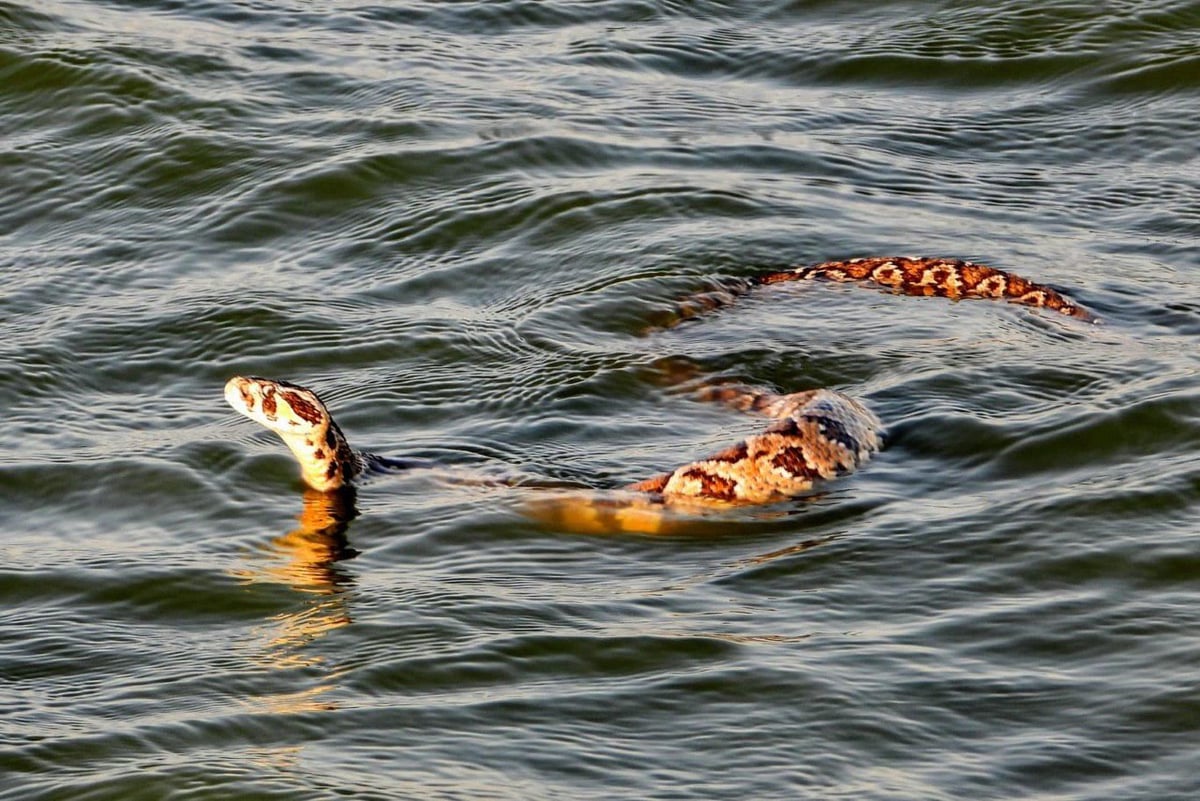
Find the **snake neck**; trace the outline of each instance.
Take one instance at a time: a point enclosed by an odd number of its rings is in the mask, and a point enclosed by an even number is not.
[[[323,431],[319,430],[305,434],[281,434],[282,439],[292,452],[300,465],[302,478],[311,487],[319,491],[328,492],[348,486],[364,469],[363,459],[351,449],[344,435],[336,423],[330,420]]]

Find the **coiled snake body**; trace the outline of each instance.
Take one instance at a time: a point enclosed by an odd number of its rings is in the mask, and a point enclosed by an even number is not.
[[[643,509],[652,506],[686,509],[771,502],[806,493],[818,482],[851,473],[880,449],[882,427],[877,417],[859,401],[832,389],[819,389],[781,395],[741,387],[719,386],[702,390],[702,396],[774,418],[769,428],[713,455],[624,488],[634,500],[615,504]],[[820,279],[872,283],[902,294],[963,298],[990,298],[1043,308],[1091,322],[1093,315],[1055,290],[1004,271],[969,262],[945,259],[892,257],[835,261],[793,270],[762,273],[717,292],[700,295],[679,305],[676,320],[727,304],[754,287],[789,281]],[[304,482],[317,491],[330,492],[349,486],[376,458],[353,450],[323,402],[313,391],[295,384],[258,377],[237,376],[227,382],[224,396],[234,409],[279,434],[297,458]],[[604,519],[616,528],[639,528],[609,513]]]

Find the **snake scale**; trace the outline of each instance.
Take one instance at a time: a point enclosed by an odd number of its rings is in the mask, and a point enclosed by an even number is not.
[[[810,491],[817,483],[848,474],[866,462],[882,446],[882,424],[863,403],[832,389],[817,389],[782,395],[734,386],[715,386],[701,391],[703,397],[762,414],[774,420],[765,430],[712,455],[625,487],[620,501],[576,499],[571,519],[590,515],[588,529],[646,530],[645,511],[675,508],[687,511],[778,501]],[[1042,308],[1090,322],[1093,315],[1055,290],[1008,272],[966,261],[934,258],[877,257],[829,262],[792,270],[765,272],[679,304],[675,320],[727,305],[756,287],[790,281],[825,280],[871,284],[902,294],[953,298],[988,298]],[[237,411],[278,434],[298,460],[304,482],[315,491],[332,492],[351,486],[378,458],[352,449],[322,400],[310,389],[291,383],[252,376],[236,376],[225,385],[225,399]],[[561,504],[554,519],[564,520]]]

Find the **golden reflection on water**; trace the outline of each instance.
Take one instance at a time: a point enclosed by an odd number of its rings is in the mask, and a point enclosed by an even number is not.
[[[702,501],[676,500],[666,505],[651,494],[624,490],[593,491],[571,490],[567,491],[538,489],[537,494],[526,497],[518,507],[523,515],[548,528],[575,534],[596,535],[636,534],[670,536],[710,536],[738,525],[738,521],[753,520],[758,523],[784,518],[784,511],[709,500]]]
[[[267,712],[286,714],[336,708],[333,704],[320,698],[335,686],[338,672],[329,669],[323,656],[309,649],[314,642],[352,623],[348,602],[354,579],[337,564],[358,554],[347,543],[346,531],[356,512],[353,493],[324,493],[306,489],[297,527],[271,540],[250,554],[243,566],[233,571],[233,575],[244,582],[284,585],[300,593],[300,602],[295,608],[273,615],[258,629],[252,662],[271,671],[305,670],[322,672],[322,681],[317,684],[287,691],[246,697],[246,703]]]
[[[350,576],[338,568],[337,563],[358,555],[348,544],[345,534],[350,522],[357,514],[352,493],[325,493],[306,488],[303,498],[303,509],[298,518],[299,526],[270,541],[263,551],[263,564],[248,564],[238,576],[244,580],[285,584],[296,590],[323,596],[338,595],[353,584]]]

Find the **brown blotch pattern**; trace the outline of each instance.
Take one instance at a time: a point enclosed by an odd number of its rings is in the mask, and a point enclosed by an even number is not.
[[[735,405],[764,412],[780,419],[764,432],[754,435],[709,457],[678,468],[672,472],[627,487],[636,491],[660,494],[667,504],[686,504],[698,501],[718,503],[762,503],[794,496],[810,490],[817,480],[829,479],[853,470],[879,449],[879,420],[858,402],[833,390],[816,390],[786,395],[745,391],[745,402]],[[723,388],[723,395],[729,396],[730,388]]]
[[[1052,288],[1032,282],[1015,274],[963,260],[930,258],[888,257],[866,258],[828,262],[809,267],[760,275],[753,281],[758,284],[770,284],[794,280],[824,279],[842,282],[849,281],[878,284],[904,294],[953,298],[1002,298],[1014,303],[1046,308],[1064,314],[1089,321],[1095,319],[1091,313]]]
[[[695,495],[720,501],[732,501],[737,499],[737,483],[734,479],[711,472],[700,467],[684,470],[681,474],[683,480],[687,482],[693,482],[697,485],[698,490]]]
[[[803,448],[792,446],[781,448],[771,459],[772,466],[782,469],[792,476],[808,478],[814,478],[818,475],[813,471],[812,466],[804,454]]]
[[[297,416],[314,425],[320,424],[325,419],[325,415],[318,407],[295,392],[280,392],[281,396]]]

